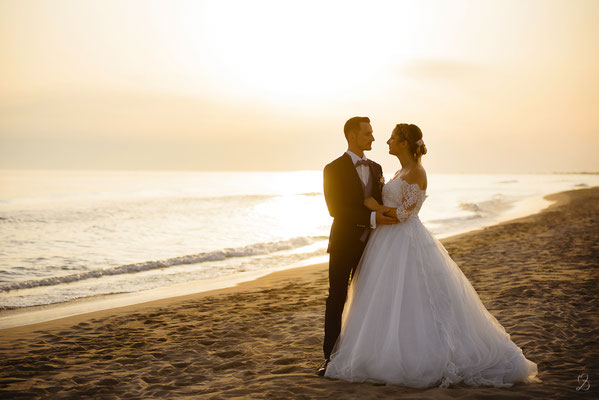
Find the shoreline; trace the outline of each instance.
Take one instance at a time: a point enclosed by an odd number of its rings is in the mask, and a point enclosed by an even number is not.
[[[318,265],[328,264],[328,260],[312,264],[311,259],[299,263],[255,271],[243,272],[216,278],[187,282],[135,292],[99,295],[80,298],[65,302],[0,310],[0,332],[9,329],[33,325],[86,314],[111,310],[180,297],[199,295],[205,296],[216,295],[230,292],[222,290],[239,287],[241,291],[248,283],[250,287],[259,286],[259,282],[253,285],[249,283],[265,278],[269,275],[282,271]],[[556,193],[529,199],[519,206],[487,225],[464,232],[438,236],[442,242],[462,235],[476,232],[491,227],[541,213],[554,206],[560,204],[548,199],[560,193]],[[329,257],[325,255],[315,259]],[[171,292],[179,293],[174,296]]]
[[[484,305],[503,327],[529,360],[538,364],[540,383],[515,385],[509,388],[473,387],[460,384],[445,388],[416,389],[405,387],[348,382],[318,377],[315,373],[321,362],[324,310],[328,280],[326,263],[280,271],[234,287],[117,308],[4,330],[0,336],[0,398],[74,398],[131,399],[196,398],[325,399],[353,398],[368,399],[539,399],[597,397],[597,373],[599,369],[598,327],[596,321],[599,310],[599,277],[596,273],[599,256],[599,187],[557,193],[549,197],[555,203],[542,212],[444,239],[443,244],[475,289]],[[590,385],[584,386],[577,378],[588,375]]]
[[[75,310],[74,314],[39,321],[35,321],[36,317],[31,318],[36,322],[0,328],[0,334],[19,334],[42,328],[47,324],[63,325],[67,326],[95,318],[101,318],[107,316],[125,314],[138,311],[175,303],[183,302],[194,299],[235,293],[239,291],[261,289],[272,286],[281,280],[292,279],[304,279],[306,273],[323,270],[329,266],[327,262],[277,270],[262,272],[259,277],[250,280],[240,277],[240,281],[224,287],[219,287],[198,292],[172,295],[151,300],[139,301],[139,292],[123,294],[132,296],[133,300],[131,304],[121,305],[113,304],[120,299],[112,299],[119,295],[110,295],[96,296],[66,303],[53,304],[42,306],[34,306],[37,310],[29,310],[9,316],[11,319],[25,316],[30,313],[42,314],[48,312],[52,313],[55,309],[66,308]],[[86,303],[97,303],[103,300],[96,297],[105,298],[105,304],[114,305],[92,311],[83,311],[82,309],[90,307]],[[165,288],[159,288],[161,292]]]
[[[246,285],[253,287],[253,282],[266,278],[270,274],[309,267],[315,265],[320,265],[324,263],[311,264],[297,263],[290,266],[284,266],[261,270],[243,272],[226,276],[182,283],[136,292],[100,295],[80,298],[66,302],[35,306],[23,307],[0,311],[0,333],[5,330],[50,322],[60,319],[136,306],[166,300],[198,295],[206,296],[229,292],[229,290]]]

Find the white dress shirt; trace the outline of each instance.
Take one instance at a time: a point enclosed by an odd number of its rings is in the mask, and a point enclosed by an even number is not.
[[[364,186],[367,185],[370,178],[370,168],[365,165],[359,165],[361,166],[356,166],[356,170]],[[365,155],[361,158],[350,150],[347,150],[347,153],[351,158],[354,165],[360,160],[368,160]],[[371,214],[370,223],[370,227],[375,230],[376,226],[376,212],[373,211]]]

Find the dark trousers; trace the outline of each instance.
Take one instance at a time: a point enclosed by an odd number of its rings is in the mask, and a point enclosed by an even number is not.
[[[325,334],[323,348],[325,359],[329,359],[334,346],[340,334],[341,330],[342,315],[347,296],[348,286],[364,250],[365,244],[357,240],[355,246],[348,246],[340,250],[333,250],[330,252],[329,269],[329,294],[326,302],[325,321]]]

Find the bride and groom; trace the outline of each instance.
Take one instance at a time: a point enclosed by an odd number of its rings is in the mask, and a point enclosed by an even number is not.
[[[418,213],[426,197],[427,181],[426,173],[420,161],[426,150],[421,131],[415,124],[397,124],[387,142],[390,153],[399,159],[402,168],[385,185],[381,166],[363,156],[375,139],[368,117],[354,117],[345,122],[344,131],[349,150],[324,168],[324,194],[329,212],[334,219],[329,238],[329,295],[326,302],[324,349],[325,362],[318,373],[322,376],[356,382],[374,382],[422,388],[436,386],[445,387],[460,382],[475,386],[509,387],[516,382],[538,382],[536,364],[526,359],[519,347],[513,343],[503,327],[485,308],[474,289],[442,245],[419,220]]]

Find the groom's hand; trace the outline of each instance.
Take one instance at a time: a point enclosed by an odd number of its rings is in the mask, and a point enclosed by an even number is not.
[[[385,210],[380,210],[376,212],[376,220],[377,224],[384,224],[382,225],[390,224],[394,224],[400,222],[394,217],[388,216],[383,213],[387,211]]]

